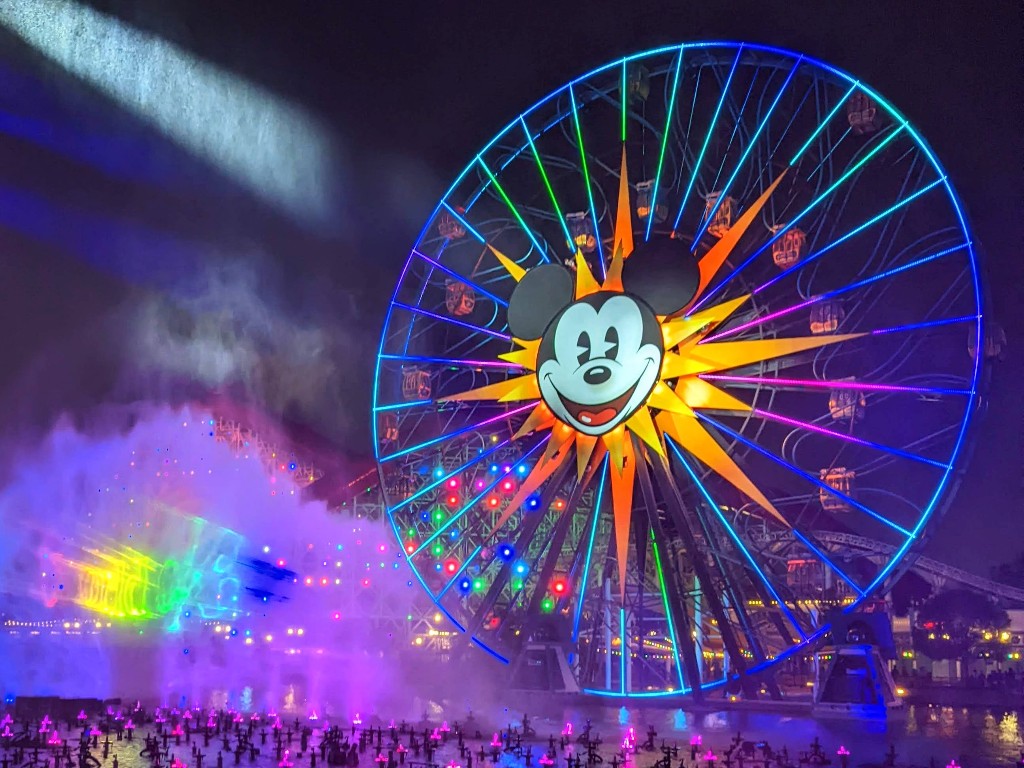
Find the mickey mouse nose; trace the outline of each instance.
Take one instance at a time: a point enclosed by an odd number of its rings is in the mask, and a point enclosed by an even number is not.
[[[611,376],[611,369],[603,365],[599,365],[591,368],[586,371],[583,376],[585,382],[589,385],[598,385],[607,381]]]

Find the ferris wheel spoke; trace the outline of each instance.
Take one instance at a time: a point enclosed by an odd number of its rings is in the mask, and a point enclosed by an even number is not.
[[[804,179],[804,181],[809,182],[833,155],[853,131],[852,127],[848,127],[840,136],[838,140],[828,146],[828,151],[824,153],[818,163]]]
[[[487,335],[506,341],[511,342],[512,338],[510,334],[504,333],[463,321],[424,309],[420,307],[410,305],[397,301],[393,301],[392,306],[412,313],[466,329],[470,331]]]
[[[836,575],[856,592],[861,597],[865,597],[866,593],[853,579],[836,565],[823,551],[819,546],[812,542],[811,536],[801,533],[795,526],[792,530],[795,537],[820,561],[827,567],[831,569]]]
[[[512,371],[520,371],[524,368],[518,364],[497,360],[477,360],[409,355],[398,355],[385,353],[380,355],[380,359],[399,362],[424,363],[475,368],[493,368],[506,369]]]
[[[968,396],[973,394],[972,390],[965,389],[870,383],[858,380],[854,381],[846,380],[794,379],[784,378],[739,376],[719,374],[700,374],[699,378],[707,380],[742,385],[748,385],[753,388],[765,386],[780,389],[796,388],[844,390],[863,392],[898,393],[937,395],[951,395]]]
[[[579,635],[579,626],[586,595],[586,590],[591,570],[592,557],[600,518],[608,468],[609,458],[606,454],[598,471],[599,480],[593,509],[589,535],[584,558],[583,570],[579,577],[579,593],[574,614],[572,636],[573,642],[577,642]]]
[[[804,153],[818,137],[821,133],[831,122],[840,110],[848,101],[860,84],[858,80],[852,84],[843,97],[839,99],[824,119],[820,121],[817,127],[789,162],[787,166],[792,167],[798,162]]]
[[[499,305],[506,307],[508,306],[508,302],[485,288],[478,283],[423,253],[417,249],[413,249],[413,253],[421,259],[433,267],[445,273],[479,293],[485,295]]]
[[[779,228],[777,232],[764,244],[754,252],[720,282],[712,288],[689,310],[688,315],[696,311],[733,280],[743,270],[767,249],[768,249],[807,214],[814,209],[868,162],[892,142],[896,137],[900,136],[906,127],[906,122],[896,128],[889,131],[885,138],[878,141],[872,149],[846,171],[822,193],[818,196],[784,226]]]
[[[482,546],[477,546],[469,556],[465,558],[460,566],[455,573],[435,596],[435,600],[440,600],[461,577],[471,564],[482,549]]]
[[[917,191],[911,194],[874,216],[862,223],[808,257],[803,259],[753,290],[751,294],[756,295],[782,279],[816,261],[837,246],[884,219],[945,182],[945,177],[940,177]]]
[[[786,425],[808,432],[821,435],[856,445],[880,451],[895,456],[922,463],[944,471],[949,469],[949,464],[934,460],[914,453],[861,438],[851,434],[838,432],[804,421],[792,418],[762,409],[754,408],[751,412],[754,416]]]
[[[546,251],[537,240],[532,228],[528,225],[496,177],[482,157],[478,156],[477,161],[489,179],[491,183],[537,251],[540,258],[545,262],[549,262],[550,259]]]
[[[482,501],[484,497],[509,476],[514,470],[514,465],[498,475],[490,484],[486,486],[475,496],[452,515],[440,526],[411,553],[410,557],[416,556],[432,544],[453,525],[461,519],[478,504]],[[547,435],[540,439],[521,457],[520,462],[524,461],[529,458],[548,441],[551,435]]]
[[[406,401],[382,405],[374,405],[375,412],[386,412],[407,409],[411,409],[436,403],[433,399],[424,399],[420,400]]]
[[[645,234],[645,241],[649,240],[652,226],[654,221],[658,194],[661,180],[664,159],[675,110],[675,106],[681,69],[683,64],[685,47],[681,45],[676,58],[676,63],[666,116],[665,127],[662,134],[661,142],[655,177],[655,183],[651,193],[651,199],[648,206],[649,210]],[[625,143],[625,121],[623,127],[623,143]],[[623,76],[625,81],[625,69]]]
[[[486,244],[486,240],[467,220],[459,211],[456,207],[451,206],[448,202],[442,201],[443,207],[469,232],[482,244]]]
[[[688,551],[692,553],[690,560],[701,586],[701,596],[707,601],[710,611],[717,621],[723,643],[746,688],[752,684],[744,675],[746,664],[742,650],[732,630],[732,623],[725,609],[720,596],[713,586],[714,580],[700,552],[695,533],[688,520],[687,509],[684,504],[678,488],[670,472],[667,457],[648,455],[649,459],[666,499],[666,506]],[[645,497],[649,494],[653,502],[654,496],[646,461],[638,461],[638,474]],[[694,628],[700,630],[697,626],[697,620],[695,615]],[[656,514],[651,516],[652,522],[657,518]],[[702,680],[698,677],[698,685]]]
[[[877,521],[900,533],[906,540],[914,538],[913,534],[908,530],[858,501],[836,489],[814,476],[797,467],[786,460],[703,413],[697,412],[698,419],[710,424],[720,431],[764,456],[772,460],[792,473],[803,478],[842,502],[863,512]]]
[[[525,121],[524,117],[520,114],[520,121],[532,152],[533,157],[553,207],[555,214],[559,221],[566,239],[566,244],[571,246],[573,239],[566,223],[564,215],[535,144],[534,138],[529,129]]]
[[[672,229],[678,231],[680,222],[696,178],[700,171],[705,154],[715,129],[721,109],[729,92],[729,88],[743,52],[743,46],[741,43],[722,89],[720,97],[703,143],[694,165],[676,217],[674,221]]]
[[[478,632],[485,618],[493,609],[508,579],[512,567],[510,563],[504,563],[477,609],[470,625],[471,634]],[[526,517],[526,523],[518,529],[514,550],[518,552],[526,551],[544,518],[543,513]],[[545,509],[549,506],[554,496],[568,474],[569,466],[564,464],[556,472],[551,481],[541,494],[541,506]],[[550,539],[543,541],[535,563],[543,553]],[[531,575],[535,569],[531,567]]]
[[[761,121],[748,141],[745,149],[738,160],[732,173],[722,188],[721,193],[711,208],[705,215],[694,236],[690,251],[695,251],[700,240],[706,229],[710,224],[749,155],[755,146],[760,135],[803,61],[803,56],[800,56],[793,66]]]
[[[775,311],[730,328],[718,332],[706,337],[705,342],[712,342],[741,333],[749,328],[763,325],[774,321],[800,310],[805,309],[816,304],[868,286],[933,262],[950,254],[956,253],[970,247],[971,243],[962,243],[866,278]],[[753,291],[754,295],[771,283],[767,283]]]
[[[680,464],[689,476],[726,533],[736,546],[750,567],[754,572],[803,640],[808,639],[805,631],[787,605],[739,535],[721,513],[719,506],[711,496],[705,485],[691,467],[684,457],[674,441],[668,440],[673,453]]]
[[[940,327],[949,325],[980,321],[982,316],[979,314],[966,315],[908,324],[872,330],[870,334],[874,336],[896,333],[908,332],[925,329]]]
[[[387,508],[386,512],[393,513],[412,503],[426,494],[440,487],[452,479],[479,463],[487,461],[495,454],[502,450],[512,442],[510,437],[479,454],[452,471],[442,475],[413,494],[394,505]]]
[[[417,444],[378,458],[378,462],[383,464],[400,457],[449,440],[493,423],[502,421],[536,406],[536,400],[506,412],[498,414],[482,421],[474,423]]]
[[[593,190],[579,116],[577,104],[572,84],[570,84],[568,90],[570,97],[573,120],[580,158],[581,167],[587,194],[590,215],[593,222],[596,243],[598,251],[598,260],[600,264],[602,281],[606,275],[606,268],[599,220],[596,213]]]

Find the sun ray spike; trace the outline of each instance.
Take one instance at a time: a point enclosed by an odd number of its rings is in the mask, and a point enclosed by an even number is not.
[[[576,437],[577,480],[581,481],[598,442],[598,437],[578,433]]]
[[[523,437],[532,432],[539,431],[551,427],[556,419],[546,404],[542,400],[533,410],[516,433],[512,437],[513,442]]]
[[[611,464],[616,473],[620,474],[623,470],[624,454],[624,444],[627,438],[624,425],[620,424],[608,432],[604,433],[601,437],[602,441],[608,450],[611,458]]]
[[[731,457],[694,416],[663,412],[657,416],[657,423],[662,432],[761,507],[786,527],[791,528],[790,524],[752,481],[747,476]]]
[[[688,405],[682,400],[672,388],[660,380],[655,385],[648,399],[647,404],[649,407],[662,411],[666,411],[691,415],[692,411]]]
[[[498,250],[493,246],[488,243],[488,247],[506,270],[515,281],[519,282],[526,273],[525,269]]]
[[[666,353],[662,371],[662,379],[716,372],[735,368],[755,362],[759,362],[858,338],[865,334],[841,334],[835,335],[801,337],[698,344],[686,348],[686,355]]]
[[[693,301],[699,299],[704,291],[753,222],[786,174],[785,169],[760,196],[737,220],[724,235],[711,248],[701,259],[699,263],[700,273],[700,281],[698,289]]]
[[[535,373],[531,373],[526,375],[517,377],[478,388],[438,399],[438,402],[461,402],[487,400],[505,402],[516,400],[535,399],[540,397],[539,387]]]
[[[540,344],[540,340],[522,340],[513,338],[513,341],[523,349],[497,355],[500,359],[530,370],[535,370],[538,352]]]
[[[603,442],[598,441],[595,448],[588,467],[580,483],[581,487],[585,489],[603,464],[605,457],[607,454],[607,449]]]
[[[610,468],[610,472],[616,551],[619,579],[620,601],[624,603],[628,560],[629,539],[631,528],[631,519],[633,503],[633,492],[636,468],[634,452],[631,439],[624,439],[622,443],[623,460],[624,466],[620,472]]]
[[[748,412],[752,409],[748,404],[708,382],[696,377],[684,377],[679,380],[676,386],[675,393],[690,409],[706,409]]]
[[[749,294],[733,300],[728,301],[700,311],[690,316],[680,317],[667,321],[662,325],[664,345],[666,349],[671,349],[695,334],[705,329],[709,332],[726,320],[750,298]],[[512,363],[519,360],[507,360]]]
[[[576,278],[575,283],[575,298],[578,300],[588,295],[598,292],[600,287],[593,274],[581,251],[578,248],[575,255]]]
[[[543,462],[547,462],[566,445],[570,444],[575,434],[575,430],[563,423],[559,422],[552,426],[552,434],[541,460]]]
[[[664,449],[661,440],[652,418],[649,408],[645,407],[641,407],[635,414],[626,421],[626,426],[658,454],[664,456]]]
[[[615,230],[613,237],[613,255],[620,255],[622,259],[628,258],[634,249],[633,234],[632,208],[630,203],[626,148],[623,144],[622,151]]]

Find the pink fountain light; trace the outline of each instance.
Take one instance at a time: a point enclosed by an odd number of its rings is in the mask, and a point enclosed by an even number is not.
[[[399,744],[399,745],[396,750],[397,753],[403,754],[408,752],[408,750],[403,744]]]
[[[440,727],[440,731],[443,733],[447,733],[451,730],[447,721],[448,720],[443,720],[442,724]]]
[[[176,757],[172,760],[170,768],[187,768],[187,764],[186,764],[178,758]]]
[[[429,735],[429,739],[432,741],[441,741],[441,736],[438,728],[435,727]]]
[[[5,723],[2,732],[0,732],[0,738],[9,739],[13,739],[14,735],[10,729],[10,725]]]
[[[841,745],[838,749],[836,754],[840,756],[848,756],[852,753],[843,745]]]
[[[10,714],[6,713],[2,719],[0,719],[0,726],[6,726],[14,723]]]
[[[315,710],[313,710],[307,719],[314,722],[319,720],[319,718]]]
[[[125,722],[124,726],[126,730],[130,731],[135,729],[135,725],[132,718],[129,717]]]
[[[690,746],[702,746],[702,738],[700,734],[694,734],[690,740]]]
[[[79,712],[77,716],[77,721],[82,722],[88,719],[88,717],[84,711],[84,709]]]
[[[290,755],[290,750],[285,750],[283,756],[281,760],[278,764],[279,768],[291,768],[295,764],[289,759]]]
[[[381,765],[388,763],[388,757],[381,752],[379,752],[375,759],[375,762]]]
[[[207,729],[212,729],[216,728],[216,721],[213,715],[211,714],[208,719],[206,725]]]
[[[176,737],[185,735],[184,729],[182,727],[181,723],[177,723],[173,728],[170,735]]]
[[[710,763],[715,762],[718,758],[709,747],[709,750],[703,755],[702,759]]]
[[[241,713],[236,713],[234,717],[233,718],[233,722],[236,723],[240,723],[244,722],[244,718]]]
[[[96,727],[94,725],[89,731],[89,736],[96,736],[103,735],[103,732]]]
[[[52,746],[59,746],[63,743],[60,737],[58,731],[54,730],[49,738],[47,743]]]
[[[572,723],[567,721],[564,726],[560,734],[565,737],[569,737],[573,735],[573,727]]]
[[[502,742],[497,732],[494,732],[489,746],[495,747],[499,747],[503,746]]]
[[[190,709],[186,709],[183,714],[182,716],[184,720],[191,720],[193,719],[193,715],[191,710]]]
[[[554,765],[555,762],[553,758],[546,753],[544,753],[539,760],[539,765],[549,766]]]
[[[363,721],[359,713],[356,713],[351,723],[355,726],[362,725]]]
[[[272,725],[272,729],[278,731],[282,729],[282,723],[279,717],[276,717],[274,722]]]
[[[458,765],[454,759],[448,763],[446,764],[446,768],[462,768],[462,767],[459,763]]]
[[[961,768],[961,767],[956,761],[954,757],[947,765],[946,768]]]
[[[255,722],[259,722],[260,719],[260,715],[258,713],[254,712],[250,717],[250,721]]]

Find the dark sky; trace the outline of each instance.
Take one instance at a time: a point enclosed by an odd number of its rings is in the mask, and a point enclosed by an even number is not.
[[[152,122],[120,107],[108,91],[48,60],[14,34],[0,32],[0,302],[0,410],[9,452],[65,411],[88,415],[96,404],[137,399],[180,400],[216,389],[231,391],[267,412],[314,431],[357,466],[367,465],[370,382],[379,326],[399,268],[423,221],[452,178],[496,131],[528,105],[573,76],[625,54],[682,40],[743,39],[802,51],[854,74],[890,98],[930,142],[962,195],[987,269],[993,312],[1010,337],[1005,360],[996,365],[986,413],[976,426],[977,449],[956,501],[927,554],[981,572],[1024,549],[1022,462],[1022,211],[1022,16],[1018,2],[902,2],[434,2],[176,2],[91,2],[104,16],[173,43],[177,49],[320,119],[337,150],[310,188],[323,186],[328,215],[310,223],[260,198],[220,168],[216,154],[197,158]],[[170,90],[183,123],[210,106],[189,70]],[[119,78],[146,78],[156,73],[132,61],[113,34],[101,49]]]

